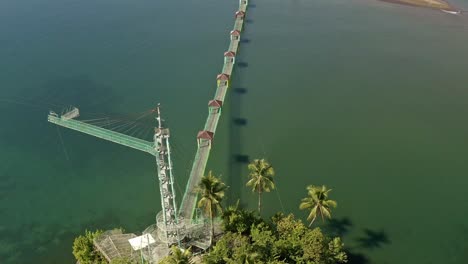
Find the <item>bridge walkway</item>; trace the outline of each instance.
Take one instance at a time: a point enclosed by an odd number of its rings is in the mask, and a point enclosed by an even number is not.
[[[189,219],[193,217],[194,212],[196,208],[197,196],[197,186],[205,172],[206,165],[208,161],[209,156],[212,145],[212,139],[201,138],[197,138],[198,144],[197,150],[190,174],[189,178],[179,211],[179,216]],[[218,83],[214,99],[219,101],[224,102],[228,91],[230,81],[235,63],[235,56],[239,50],[240,38],[244,23],[246,12],[248,5],[248,0],[240,0],[239,9],[235,15],[235,21],[233,31],[231,31],[231,40],[229,45],[228,52],[232,52],[235,54],[232,58],[225,55],[224,62],[221,74],[221,80],[218,79],[217,83]],[[221,115],[222,105],[221,108],[215,110],[210,109],[203,131],[211,132],[213,137],[216,133],[217,126]],[[222,79],[227,77],[227,80]]]

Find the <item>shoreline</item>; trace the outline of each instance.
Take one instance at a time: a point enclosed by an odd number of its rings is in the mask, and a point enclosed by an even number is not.
[[[446,1],[442,0],[434,0],[435,4],[432,4],[424,0],[380,0],[378,1],[385,2],[395,4],[405,5],[409,6],[418,7],[428,8],[438,10],[443,10],[452,12],[456,12],[460,11]]]

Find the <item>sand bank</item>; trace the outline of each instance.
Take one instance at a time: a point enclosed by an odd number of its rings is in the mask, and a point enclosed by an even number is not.
[[[457,11],[457,9],[456,9],[447,2],[442,0],[379,0],[381,1],[400,4],[409,5],[414,6],[431,8],[436,9],[440,9],[448,11]]]

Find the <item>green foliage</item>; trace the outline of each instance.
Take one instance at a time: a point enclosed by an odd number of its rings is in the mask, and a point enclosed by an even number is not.
[[[130,259],[130,258],[125,257],[121,257],[119,258],[113,259],[111,262],[111,264],[136,264],[139,262],[134,262],[136,261]]]
[[[264,159],[256,159],[248,165],[249,173],[249,180],[246,185],[252,187],[252,192],[258,192],[258,211],[261,212],[261,196],[263,192],[269,192],[275,188],[273,177],[275,174],[274,170],[271,164],[270,164]]]
[[[107,263],[103,256],[96,250],[93,244],[93,240],[99,236],[104,232],[100,230],[93,232],[85,230],[85,234],[79,236],[74,240],[73,247],[73,254],[78,261],[82,264],[96,264]]]
[[[190,259],[192,255],[190,248],[186,250],[182,250],[176,246],[172,246],[171,249],[171,255],[168,256],[159,261],[159,264],[186,264],[190,263]]]
[[[220,264],[227,263],[225,264],[246,263],[254,263],[247,261],[251,261],[254,256],[253,248],[247,236],[244,236],[238,233],[226,232],[222,237],[215,245],[210,253],[204,257],[203,262],[209,264]]]
[[[221,202],[224,197],[227,186],[218,178],[213,175],[210,170],[208,175],[202,177],[197,189],[197,190],[201,197],[198,203],[198,207],[201,208],[205,215],[210,218],[211,228],[211,235],[214,236],[214,231],[213,218],[222,212]]]
[[[233,232],[240,233],[244,235],[249,235],[250,231],[252,225],[256,225],[264,221],[254,212],[249,210],[239,209],[237,202],[236,206],[230,206],[223,212],[222,217],[222,226],[224,231],[229,232]]]
[[[311,221],[309,227],[314,222],[317,216],[321,216],[321,217],[324,222],[324,218],[331,218],[331,207],[335,208],[337,205],[336,201],[328,199],[328,194],[332,189],[327,189],[325,185],[318,186],[311,185],[307,187],[308,197],[303,198],[299,208],[303,211],[305,209],[310,210],[307,220]]]
[[[236,264],[239,263],[306,263],[316,264],[330,264],[343,263],[347,262],[347,256],[343,249],[343,244],[339,238],[330,238],[324,234],[319,228],[311,229],[304,225],[300,220],[296,220],[293,215],[284,216],[283,214],[277,214],[270,225],[262,220],[251,225],[250,232],[242,234],[241,232],[228,232],[223,235],[213,248],[204,258],[204,263]]]
[[[290,215],[279,220],[276,224],[276,239],[273,243],[272,252],[273,256],[288,263],[302,263],[325,264],[344,263],[348,260],[343,248],[340,238],[328,238],[318,227],[312,230],[308,228],[299,220],[295,220],[293,215]]]
[[[211,170],[207,176],[203,176],[198,186],[197,191],[201,194],[201,198],[198,203],[198,207],[202,209],[206,216],[214,216],[218,213],[222,212],[221,202],[224,197],[227,186],[218,178],[213,175]]]

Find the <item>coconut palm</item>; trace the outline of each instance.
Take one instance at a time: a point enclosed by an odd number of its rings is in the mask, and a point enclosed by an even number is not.
[[[260,214],[261,208],[261,196],[263,192],[270,192],[270,190],[275,189],[275,185],[273,179],[275,173],[273,167],[264,159],[256,159],[248,165],[249,173],[250,180],[248,181],[246,185],[252,187],[252,192],[258,192],[258,210]]]
[[[214,232],[213,218],[222,212],[221,202],[225,194],[227,187],[221,180],[213,175],[211,171],[209,171],[208,175],[202,177],[197,189],[201,197],[198,203],[198,208],[201,208],[205,215],[210,218],[211,226],[211,238],[213,238]]]
[[[326,185],[318,186],[311,185],[307,187],[308,193],[308,197],[303,198],[299,208],[302,210],[306,209],[310,210],[307,220],[311,221],[309,225],[310,227],[315,220],[319,214],[324,222],[324,217],[331,218],[331,207],[335,208],[337,206],[337,202],[333,200],[328,200],[328,194],[332,189],[327,189]]]
[[[190,262],[190,258],[192,257],[191,248],[189,248],[185,250],[183,250],[176,246],[172,246],[171,249],[171,255],[168,256],[161,260],[160,264],[189,264]]]

